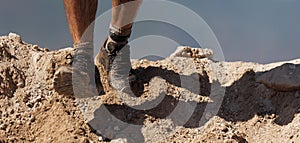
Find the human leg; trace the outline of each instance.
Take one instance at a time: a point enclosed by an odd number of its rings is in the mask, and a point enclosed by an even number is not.
[[[98,0],[64,0],[64,5],[70,31],[73,42],[75,44],[82,42],[92,42],[93,40],[93,28],[91,27],[88,34],[85,35],[85,37],[82,37],[84,33],[87,29],[94,22],[96,14],[98,2]]]
[[[109,38],[112,38],[108,40],[110,40],[120,43],[127,41],[130,36],[132,26],[138,11],[138,9],[142,1],[143,0],[112,0],[112,18],[110,24]]]
[[[93,23],[95,19],[97,8],[98,0],[64,0],[65,11],[72,39],[74,44],[73,46],[75,49],[75,54],[72,58],[72,67],[63,67],[59,68],[55,74],[54,82],[54,86],[57,90],[63,94],[74,94],[74,90],[78,90],[77,93],[80,91],[85,91],[84,87],[86,87],[91,83],[93,84],[94,77],[98,74],[97,69],[94,65],[92,61],[93,53],[93,35],[94,25]],[[76,96],[84,96],[88,94],[84,94],[78,95]],[[97,74],[93,75],[93,74],[95,69]],[[73,86],[77,86],[76,85],[81,87],[77,88]],[[72,83],[76,83],[75,85]]]
[[[108,38],[102,46],[100,51],[97,55],[95,59],[96,65],[104,67],[104,71],[107,72],[110,85],[118,90],[122,90],[129,87],[128,82],[133,79],[133,76],[129,76],[131,68],[130,60],[130,56],[129,45],[127,45],[131,32],[132,25],[137,13],[139,7],[141,3],[141,0],[112,0],[112,17],[110,25]]]

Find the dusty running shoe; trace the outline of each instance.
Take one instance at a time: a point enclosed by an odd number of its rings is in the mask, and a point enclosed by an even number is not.
[[[60,67],[55,73],[54,76],[54,88],[58,93],[66,95],[73,95],[78,98],[85,98],[99,95],[99,94],[103,94],[103,88],[101,89],[102,85],[100,82],[98,69],[97,69],[92,61],[93,51],[92,43],[85,43],[75,44],[74,47],[76,50],[75,56],[71,58],[72,62],[72,65]],[[97,92],[96,87],[98,87],[98,94]]]
[[[98,66],[102,66],[108,77],[108,82],[110,86],[119,91],[126,92],[130,91],[130,83],[137,79],[136,78],[132,72],[130,58],[130,46],[126,43],[120,44],[112,42],[107,43],[108,41],[107,39],[102,46],[99,53],[96,55],[95,60],[95,64]]]

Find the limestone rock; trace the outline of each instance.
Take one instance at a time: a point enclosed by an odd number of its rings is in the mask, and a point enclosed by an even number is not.
[[[269,71],[262,73],[257,79],[257,81],[262,83],[266,85],[266,86],[275,90],[284,91],[295,91],[300,90],[300,65],[298,64],[299,65],[288,63],[281,66],[275,68]]]

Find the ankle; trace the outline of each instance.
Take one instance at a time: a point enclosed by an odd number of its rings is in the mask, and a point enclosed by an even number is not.
[[[82,42],[80,43],[75,43],[73,46],[74,49],[76,49],[76,53],[79,54],[85,54],[90,55],[92,56],[94,48],[93,50],[93,43],[91,42]]]
[[[111,48],[108,46],[112,43],[116,46],[118,46],[115,48],[121,48],[125,46],[128,42],[128,40],[131,34],[131,26],[129,27],[119,27],[115,25],[111,24],[109,30],[109,34],[108,39],[105,46],[106,50],[110,51],[112,50],[108,48]]]
[[[125,26],[121,27],[111,24],[110,23],[109,32],[109,38],[110,36],[112,40],[118,42],[123,42],[128,40],[131,34],[131,32],[132,26]]]
[[[115,41],[110,37],[109,36],[105,44],[105,49],[108,53],[112,54],[116,54],[128,44],[128,43],[127,39],[126,41]]]
[[[91,42],[82,42],[80,43],[76,43],[73,45],[74,49],[76,49],[74,60],[75,61],[80,60],[78,61],[83,61],[87,60],[88,62],[93,61],[93,53],[94,55],[93,43]]]
[[[81,42],[79,43],[75,43],[73,44],[73,48],[78,49],[84,49],[89,50],[93,49],[93,42]]]

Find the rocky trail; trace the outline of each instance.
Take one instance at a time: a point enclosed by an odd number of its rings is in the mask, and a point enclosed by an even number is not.
[[[105,89],[105,94],[88,98],[77,98],[71,95],[63,95],[57,92],[53,84],[53,78],[59,67],[72,64],[68,56],[74,56],[74,49],[68,48],[54,51],[24,42],[19,35],[11,33],[9,35],[0,37],[0,142],[77,142],[89,143],[104,142],[179,142],[228,143],[300,143],[300,59],[276,63],[264,64],[245,62],[221,62],[212,60],[213,52],[207,49],[180,47],[168,58],[156,61],[140,60],[132,60],[133,68],[139,80],[131,86],[134,96],[130,96],[113,90],[107,86],[105,75],[101,75],[101,82]]]

